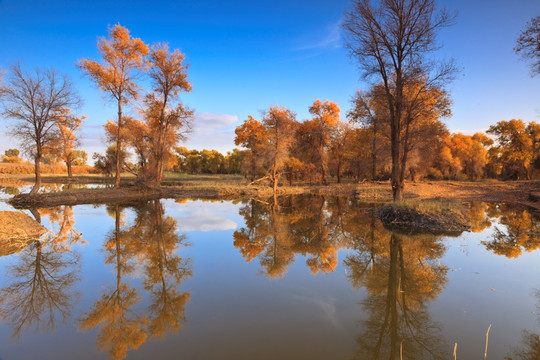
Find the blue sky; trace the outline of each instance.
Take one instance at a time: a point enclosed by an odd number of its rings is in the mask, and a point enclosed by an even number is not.
[[[88,78],[84,78],[74,64],[81,58],[97,58],[96,42],[98,37],[106,35],[108,26],[119,23],[147,43],[166,42],[186,54],[193,91],[182,96],[185,104],[195,110],[194,131],[186,145],[190,148],[214,148],[224,152],[233,148],[234,128],[251,114],[259,119],[261,111],[275,104],[286,106],[296,113],[299,120],[308,118],[308,108],[315,98],[327,99],[338,102],[344,116],[349,107],[349,99],[356,89],[367,87],[342,45],[339,25],[343,12],[349,4],[348,0],[312,1],[151,1],[50,1],[0,0],[0,68],[4,69],[19,59],[27,69],[51,66],[70,75],[85,102],[79,112],[88,116],[82,135],[82,148],[90,153],[104,150],[102,125],[115,114],[114,108]],[[530,78],[528,66],[513,53],[515,40],[529,19],[540,14],[540,0],[442,0],[438,3],[451,11],[458,11],[457,24],[441,32],[440,37],[443,47],[438,56],[455,58],[462,71],[455,82],[448,88],[454,101],[453,116],[445,122],[450,130],[473,133],[503,119],[520,118],[526,121],[540,121],[540,76]],[[17,142],[5,134],[7,122],[0,119],[0,153],[11,147],[18,147]]]

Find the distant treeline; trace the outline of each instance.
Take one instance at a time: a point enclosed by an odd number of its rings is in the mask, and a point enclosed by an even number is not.
[[[275,107],[269,109],[259,121],[250,116],[236,131],[236,144],[248,148],[242,159],[241,172],[253,180],[267,176],[271,178],[277,163],[278,170],[287,177],[289,184],[296,180],[326,183],[328,175],[340,182],[342,178],[381,180],[390,179],[392,163],[389,125],[385,118],[385,110],[375,92],[367,93],[357,93],[352,103],[352,109],[347,114],[348,121],[341,121],[339,117],[340,108],[333,102],[316,100],[310,109],[313,118],[300,122],[296,121],[295,115],[287,109]],[[443,105],[431,114],[426,114],[406,130],[410,139],[407,145],[406,177],[410,180],[432,179],[473,180],[485,178],[511,179],[515,180],[540,178],[540,124],[533,122],[527,123],[521,120],[500,121],[490,127],[487,132],[470,135],[459,133],[450,133],[439,118],[450,115],[449,104],[444,93],[433,94],[433,99],[426,99]]]

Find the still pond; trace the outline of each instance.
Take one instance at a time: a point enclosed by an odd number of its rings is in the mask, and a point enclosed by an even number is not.
[[[458,359],[484,359],[487,332],[490,325],[487,359],[540,359],[540,215],[524,208],[502,204],[471,203],[466,205],[473,229],[456,237],[391,233],[373,215],[375,205],[346,198],[311,196],[281,197],[277,203],[252,200],[233,201],[159,200],[130,205],[85,205],[38,209],[42,224],[51,231],[40,241],[30,241],[17,253],[0,244],[0,359],[297,359],[453,359],[454,348]],[[0,197],[0,210],[14,211],[5,201],[15,189],[3,188]]]

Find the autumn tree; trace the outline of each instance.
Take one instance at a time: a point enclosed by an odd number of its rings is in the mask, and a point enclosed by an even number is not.
[[[352,109],[348,112],[347,117],[353,122],[360,125],[369,131],[370,139],[371,177],[372,181],[377,178],[378,164],[384,156],[382,153],[387,147],[388,138],[385,136],[388,125],[387,116],[384,104],[385,97],[384,88],[380,85],[376,86],[372,86],[370,90],[366,92],[360,91],[356,92],[352,99]]]
[[[336,103],[326,100],[323,102],[317,98],[309,109],[309,113],[313,115],[312,121],[314,126],[312,137],[312,145],[317,149],[318,155],[318,161],[321,173],[321,179],[323,184],[327,184],[327,168],[328,166],[327,151],[330,145],[331,136],[332,132],[339,123],[340,109]]]
[[[57,125],[59,135],[57,143],[57,151],[60,158],[65,162],[69,177],[72,177],[72,167],[75,163],[79,154],[76,152],[75,147],[80,144],[75,132],[81,128],[82,123],[86,117],[82,116],[78,117],[73,114],[69,108],[58,109],[56,113],[56,127]]]
[[[81,102],[69,78],[65,75],[59,73],[54,69],[43,70],[37,69],[32,73],[24,72],[19,63],[12,65],[4,87],[2,99],[3,107],[2,115],[15,121],[11,133],[20,140],[23,148],[34,160],[35,172],[35,184],[30,193],[33,194],[39,191],[41,184],[41,162],[45,154],[51,150],[51,146],[59,137],[56,114],[63,109],[78,106]]]
[[[22,161],[22,160],[19,156],[20,153],[18,149],[9,149],[5,151],[1,158],[2,158],[2,162],[14,163]]]
[[[183,62],[185,56],[177,49],[170,51],[167,44],[159,44],[152,47],[150,54],[151,65],[149,73],[152,83],[152,93],[148,95],[145,100],[146,108],[144,112],[145,122],[148,128],[147,138],[150,143],[152,171],[156,183],[161,184],[163,173],[172,149],[179,140],[183,140],[191,128],[190,120],[194,112],[183,105],[179,100],[179,92],[189,92],[193,88],[187,79],[187,67]]]
[[[296,121],[296,115],[292,112],[284,107],[280,107],[276,105],[270,108],[264,115],[262,122],[266,129],[268,136],[268,149],[266,153],[269,166],[269,174],[275,195],[277,191],[277,186],[285,163],[289,154],[289,149],[293,136],[293,128]]]
[[[92,157],[95,161],[93,166],[100,171],[110,177],[115,170],[115,168],[117,163],[123,164],[128,156],[125,150],[118,152],[117,151],[115,144],[113,144],[108,146],[104,155],[99,153],[94,153]],[[120,158],[118,163],[116,158],[119,154]]]
[[[227,152],[224,160],[226,172],[229,174],[240,174],[244,160],[245,156],[245,152],[237,148],[233,148],[232,152]]]
[[[525,30],[522,31],[517,41],[514,49],[517,54],[530,63],[531,75],[534,76],[540,73],[540,16],[536,16],[529,21]]]
[[[88,155],[86,151],[82,150],[73,150],[72,154],[73,156],[73,165],[80,166],[82,166],[87,165]]]
[[[349,123],[345,122],[341,122],[336,127],[332,133],[330,141],[330,154],[329,161],[332,166],[337,178],[337,183],[341,183],[342,174],[348,163],[354,161],[355,155],[353,148],[354,144],[354,131],[355,131]]]
[[[123,150],[124,145],[121,133],[123,127],[123,107],[138,97],[139,89],[137,80],[141,72],[146,70],[148,66],[146,58],[149,52],[148,46],[140,39],[131,37],[128,29],[118,24],[109,28],[109,38],[101,38],[97,43],[98,51],[102,57],[102,62],[83,58],[79,63],[81,70],[93,80],[101,90],[105,92],[117,105],[117,131],[115,140],[117,154]],[[115,183],[116,188],[120,188],[121,157],[116,154]]]
[[[247,153],[245,156],[243,165],[245,173],[250,176],[252,182],[254,181],[256,176],[260,175],[263,170],[263,155],[268,135],[265,126],[259,121],[249,115],[247,119],[239,126],[235,130],[235,144],[243,147],[247,149]]]
[[[534,161],[540,152],[540,124],[533,122],[527,124],[519,119],[514,119],[507,121],[503,120],[490,127],[487,132],[495,137],[495,144],[490,150],[491,162],[497,162],[497,166],[500,170],[500,174],[503,178],[512,179],[529,179],[532,177]]]
[[[364,77],[374,79],[384,87],[385,101],[389,116],[392,164],[391,181],[394,201],[403,200],[405,166],[407,159],[406,151],[407,145],[407,128],[414,119],[409,115],[422,109],[415,109],[416,98],[426,90],[435,87],[441,87],[451,76],[454,69],[451,64],[436,64],[427,60],[427,55],[437,49],[436,36],[438,31],[452,23],[453,18],[443,10],[437,13],[435,0],[380,0],[377,7],[369,0],[353,0],[350,8],[345,14],[343,25],[346,45],[352,57],[357,60]],[[407,102],[405,90],[408,86],[411,92],[413,84],[424,84],[415,88],[415,93],[409,94]]]
[[[436,168],[440,170],[445,177],[455,179],[459,179],[462,175],[470,180],[477,180],[485,175],[486,166],[488,162],[488,151],[486,146],[492,143],[492,140],[482,133],[478,133],[471,136],[460,133],[455,133],[443,138],[440,145],[436,151],[436,155],[434,160]]]

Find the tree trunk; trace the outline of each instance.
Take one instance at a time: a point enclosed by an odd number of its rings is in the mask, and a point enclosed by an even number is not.
[[[122,144],[121,141],[121,137],[122,115],[122,98],[120,97],[118,101],[118,120],[117,133],[116,156],[116,163],[115,184],[115,188],[118,189],[120,188],[120,181],[121,161],[120,157]]]
[[[376,171],[377,165],[376,167],[377,162],[376,145],[376,132],[374,129],[372,144],[372,167],[371,171],[372,173],[371,177],[373,181],[376,179]]]
[[[327,180],[326,176],[327,170],[327,166],[324,148],[324,147],[321,143],[321,145],[319,148],[319,153],[321,164],[321,181],[323,185],[327,185]]]
[[[39,212],[36,208],[31,208],[29,209],[32,214],[37,222],[41,224],[41,216]]]
[[[391,147],[392,157],[392,165],[391,182],[393,198],[394,202],[403,200],[403,183],[400,179],[401,170],[401,166],[398,136],[393,134]]]
[[[41,170],[40,168],[41,154],[39,150],[35,158],[35,184],[30,193],[31,194],[35,194],[39,191],[41,184]]]
[[[400,71],[398,70],[396,74],[395,99],[392,99],[391,95],[388,92],[389,104],[394,104],[390,106],[391,134],[391,146],[392,166],[391,181],[393,197],[394,202],[403,200],[403,191],[404,185],[401,176],[401,150],[402,140],[401,135],[402,113],[402,97],[403,85]]]
[[[340,184],[341,182],[341,170],[342,164],[341,166],[341,162],[342,161],[338,162],[337,171],[337,183]]]
[[[273,175],[273,179],[272,177],[273,183],[273,189],[274,195],[276,194],[277,190],[278,179],[278,175],[275,169],[274,168]]]
[[[72,165],[71,161],[67,160],[69,161],[66,161],[67,171],[68,173],[68,177],[72,178],[71,177],[73,176],[72,171]]]

